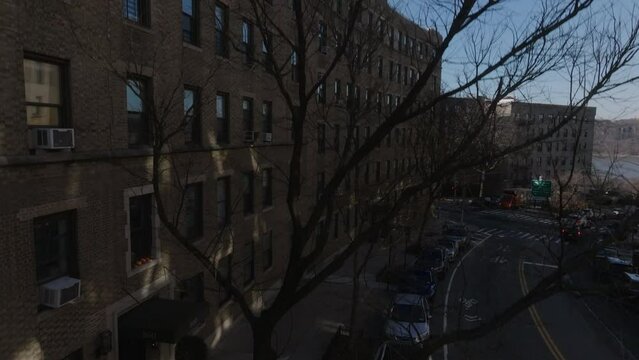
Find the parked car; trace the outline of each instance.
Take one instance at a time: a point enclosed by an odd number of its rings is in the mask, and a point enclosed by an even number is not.
[[[453,262],[455,259],[458,253],[458,245],[455,241],[444,239],[442,239],[438,241],[438,247],[444,250],[445,257],[448,262]]]
[[[470,237],[466,227],[462,225],[453,225],[448,227],[444,231],[444,236],[446,239],[454,241],[458,243],[458,248],[464,249],[468,247],[470,243]]]
[[[437,248],[428,248],[422,252],[421,256],[417,258],[413,266],[414,269],[420,271],[430,271],[434,274],[440,278],[444,276],[447,268],[447,264],[445,260],[445,254],[443,249]]]
[[[614,269],[613,271],[608,273],[609,277],[614,288],[615,293],[620,296],[627,297],[631,297],[635,298],[639,297],[639,276],[636,272],[632,272],[630,268],[620,264],[618,269]]]
[[[388,312],[388,316],[385,326],[385,336],[394,343],[415,345],[421,343],[429,338],[431,334],[430,331],[429,320],[431,317],[428,302],[424,297],[416,294],[398,293],[394,298],[391,306]]]
[[[425,271],[414,269],[412,271],[408,271],[402,276],[398,286],[398,292],[417,294],[423,296],[427,299],[431,299],[436,293],[437,285],[434,277],[431,271]]]
[[[562,241],[571,242],[580,240],[582,237],[583,233],[580,227],[576,226],[569,226],[567,227],[562,227],[561,230],[561,237]]]

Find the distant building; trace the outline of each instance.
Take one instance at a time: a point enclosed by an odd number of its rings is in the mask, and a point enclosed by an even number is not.
[[[508,177],[504,183],[516,187],[529,187],[531,179],[540,177],[551,180],[557,174],[562,175],[570,171],[574,162],[574,171],[578,174],[589,173],[592,162],[595,107],[586,107],[552,135],[518,152],[508,156],[506,162]],[[497,119],[509,121],[502,123],[511,125],[503,135],[505,144],[516,144],[552,131],[553,127],[570,115],[571,110],[568,106],[548,104],[520,102],[514,99],[510,99],[500,102],[497,108]],[[507,134],[512,131],[511,135]]]

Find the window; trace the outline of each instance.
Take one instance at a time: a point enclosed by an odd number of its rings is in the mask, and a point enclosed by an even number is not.
[[[265,69],[268,73],[273,71],[273,64],[270,57],[269,58],[269,54],[271,54],[272,45],[271,40],[272,42],[271,34],[267,31],[263,36],[262,42],[261,44],[262,58]]]
[[[129,146],[133,147],[141,145],[148,145],[150,141],[150,126],[146,106],[149,92],[147,88],[149,83],[145,78],[137,77],[127,79],[126,96],[127,103],[128,123]]]
[[[217,211],[218,225],[223,226],[231,224],[231,213],[230,190],[230,178],[228,177],[217,178],[216,190],[217,204]]]
[[[242,19],[242,33],[241,44],[242,50],[244,54],[244,60],[246,64],[251,64],[253,60],[253,51],[254,53],[253,44],[253,25],[246,19]]]
[[[317,89],[317,102],[323,104],[327,103],[326,102],[326,88],[325,79],[321,78],[323,77],[323,73],[318,73],[318,79],[322,79],[318,86]]]
[[[270,230],[263,234],[261,239],[263,256],[262,260],[263,264],[263,270],[267,270],[272,267],[273,263],[273,247],[272,230]]]
[[[152,194],[146,194],[141,196],[129,197],[129,220],[130,242],[130,260],[131,268],[142,265],[150,259],[154,258],[153,239],[153,209],[152,211],[153,201]]]
[[[244,215],[248,215],[254,213],[254,172],[244,172],[243,175],[243,211]]]
[[[339,213],[335,213],[334,218],[334,238],[338,238],[339,236]]]
[[[69,211],[61,213],[35,218],[34,223],[34,232],[36,264],[36,274],[38,285],[54,279],[64,276],[78,276],[75,236],[75,211]]]
[[[149,7],[148,0],[123,0],[123,14],[126,19],[140,25],[148,26],[149,22]]]
[[[231,269],[232,271],[232,255],[230,254],[225,256],[218,261],[217,267],[222,276],[230,281],[232,276]],[[225,288],[220,285],[220,289],[219,291],[221,295],[220,304],[226,303],[231,297],[231,293],[226,290]]]
[[[350,229],[350,209],[348,208],[346,208],[343,212],[344,231],[347,235],[349,233]]]
[[[403,35],[401,31],[399,31],[398,34],[398,51],[402,52],[403,39]]]
[[[31,59],[24,59],[23,67],[24,71],[25,100],[27,120],[27,126],[50,126],[55,127],[68,125],[68,104],[65,90],[66,82],[66,67],[59,63],[48,62]]]
[[[184,97],[183,101],[184,109],[184,116],[183,120],[184,124],[184,130],[185,142],[188,144],[200,144],[200,134],[199,107],[200,101],[198,89],[190,87],[184,87]]]
[[[245,287],[250,284],[255,278],[255,249],[252,237],[246,244],[246,248],[247,256],[244,263],[244,279],[243,283]]]
[[[359,147],[359,126],[353,126],[353,139],[354,145],[356,148]]]
[[[182,0],[182,25],[183,41],[197,46],[198,40],[199,12],[198,5],[198,1],[194,0]]]
[[[242,110],[243,126],[245,131],[253,131],[253,99],[245,96],[242,100]]]
[[[268,168],[269,169],[263,169],[261,178],[262,182],[262,204],[264,208],[269,207],[273,205],[272,173],[272,169]]]
[[[318,153],[323,154],[325,151],[325,136],[326,128],[325,124],[321,123],[318,126],[317,135]]]
[[[381,163],[382,162],[378,161],[376,163],[375,175],[376,183],[379,183],[381,179]]]
[[[389,43],[391,48],[394,49],[394,42],[395,32],[394,27],[390,26],[389,39]]]
[[[339,100],[341,95],[341,84],[339,79],[335,79],[334,86],[334,96],[336,100]]]
[[[380,55],[378,58],[378,66],[377,64],[378,76],[379,78],[383,78],[383,59]]]
[[[216,112],[217,126],[216,133],[217,142],[221,144],[228,144],[230,141],[229,132],[229,128],[230,128],[228,111],[229,107],[228,94],[219,92],[216,96]]]
[[[216,54],[224,57],[228,57],[229,53],[228,48],[228,8],[224,5],[220,3],[216,3],[215,8],[215,34]]]
[[[340,150],[340,136],[341,138],[340,130],[340,126],[339,124],[335,124],[335,126],[334,142],[335,149],[338,153]]]
[[[395,173],[395,177],[398,177],[399,175],[399,164],[398,159],[394,159],[394,165]]]
[[[393,72],[395,67],[394,62],[391,60],[389,60],[388,78],[389,81],[392,81],[394,76],[393,77]]]
[[[322,21],[320,21],[319,24],[318,38],[319,46],[319,51],[322,53],[326,53],[327,45],[327,29],[326,24]]]
[[[386,160],[386,179],[390,179],[391,175],[391,162],[390,160]]]
[[[273,131],[272,126],[272,102],[268,101],[264,101],[262,104],[262,132],[265,134],[272,134]]]
[[[397,63],[396,66],[397,67],[396,74],[396,82],[399,84],[401,84],[401,80],[402,68],[401,64]],[[405,73],[404,76],[406,76]],[[405,67],[404,69],[406,69]]]
[[[185,236],[190,239],[195,239],[201,237],[203,233],[203,206],[202,187],[202,183],[188,184],[184,189],[183,209],[184,213],[184,224],[183,222]]]
[[[364,177],[364,183],[368,185],[370,180],[370,173],[369,168],[370,170],[370,164],[368,163],[367,162],[365,166]]]
[[[319,172],[317,176],[316,193],[316,199],[320,200],[319,199],[324,189],[325,181],[325,173],[323,172]]]

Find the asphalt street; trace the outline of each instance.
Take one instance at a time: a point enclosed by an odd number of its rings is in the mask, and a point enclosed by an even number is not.
[[[484,210],[464,211],[464,220],[473,230],[473,248],[464,254],[462,260],[452,265],[446,277],[439,285],[439,290],[434,302],[434,314],[432,328],[439,331],[449,331],[460,328],[470,328],[488,320],[521,297],[545,275],[552,271],[555,261],[552,253],[558,253],[561,246],[558,228],[554,220],[540,213],[492,209]],[[434,359],[636,359],[632,353],[637,346],[635,334],[639,335],[639,322],[625,321],[622,337],[619,333],[619,312],[607,307],[605,312],[599,308],[603,305],[588,306],[588,301],[567,293],[561,293],[545,300],[519,315],[503,327],[480,339],[453,344],[435,354]],[[457,220],[461,219],[461,210],[450,206],[439,211],[442,217]],[[571,243],[564,248],[568,253],[579,251]]]

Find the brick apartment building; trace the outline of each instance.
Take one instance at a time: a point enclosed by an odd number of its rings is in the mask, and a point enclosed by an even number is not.
[[[285,205],[287,169],[291,147],[291,115],[273,79],[259,59],[272,50],[290,66],[285,85],[295,87],[296,54],[263,44],[247,0],[206,1],[202,0],[34,1],[0,0],[0,39],[2,119],[0,123],[0,245],[0,354],[6,359],[169,359],[180,337],[193,333],[211,344],[239,312],[222,289],[167,232],[158,219],[150,173],[153,161],[149,118],[164,108],[166,125],[180,130],[171,142],[162,166],[179,171],[182,183],[167,175],[161,186],[181,191],[170,196],[170,209],[182,204],[179,227],[245,290],[258,308],[263,298],[260,290],[277,281],[286,264],[290,226]],[[373,28],[385,40],[354,78],[342,63],[317,91],[316,121],[307,125],[302,199],[310,208],[350,134],[355,144],[366,138],[413,84],[438,38],[434,31],[421,29],[383,4],[371,4],[358,21],[358,32],[366,34]],[[396,129],[350,177],[336,202],[341,209],[334,219],[325,219],[334,236],[328,250],[335,250],[358,222],[359,204],[374,196],[381,187],[416,165],[409,148],[415,136],[409,123]],[[314,74],[324,72],[333,49],[327,25],[319,19],[316,52],[304,70]],[[263,3],[286,31],[292,31],[291,6],[287,0],[274,0]],[[348,122],[351,103],[375,110],[356,124]],[[318,19],[338,18],[347,10],[337,2]],[[440,90],[437,75],[422,96],[427,97]]]
[[[591,168],[593,147],[595,107],[586,107],[581,111],[566,125],[559,129],[554,135],[523,150],[506,158],[503,166],[509,175],[503,185],[529,187],[531,179],[535,178],[553,179],[556,173],[561,175],[569,172],[573,165],[573,150],[577,147],[574,162],[574,170],[576,174],[588,173]],[[571,108],[567,106],[548,104],[523,102],[512,99],[506,99],[497,106],[497,116],[500,122],[504,123],[508,133],[513,132],[511,137],[520,143],[533,136],[537,136],[549,131],[552,126],[570,114]]]

